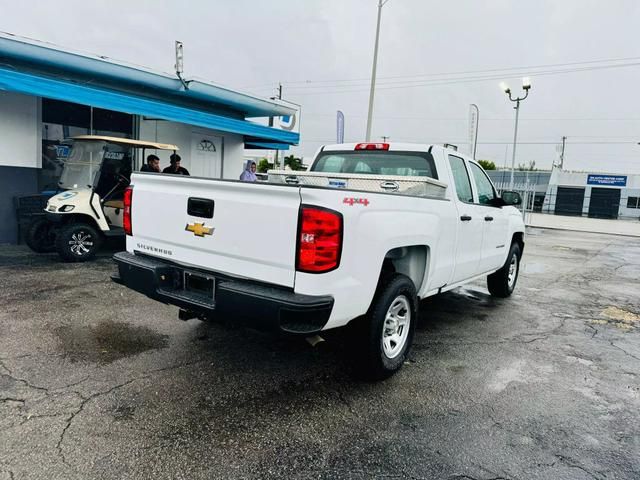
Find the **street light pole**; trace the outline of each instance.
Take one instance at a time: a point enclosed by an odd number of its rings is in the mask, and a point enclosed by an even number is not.
[[[516,153],[517,139],[518,126],[519,114],[520,100],[519,97],[516,101],[516,106],[514,107],[516,112],[515,121],[514,136],[512,152],[512,161],[510,177],[510,190],[513,190],[514,186],[514,174]]]
[[[513,98],[511,93],[511,89],[503,82],[501,86],[503,90],[508,96],[509,100],[516,103],[515,109],[516,111],[512,157],[512,161],[510,177],[510,190],[513,190],[514,186],[514,177],[516,153],[517,139],[519,112],[520,102],[525,100],[528,96],[531,85],[529,78],[525,77],[522,81],[522,87],[525,93],[524,96]]]
[[[368,114],[366,129],[366,141],[369,142],[371,137],[371,130],[374,98],[376,77],[379,36],[382,6],[389,0],[378,0],[378,6],[377,23],[375,40],[373,61],[371,83],[370,90]]]

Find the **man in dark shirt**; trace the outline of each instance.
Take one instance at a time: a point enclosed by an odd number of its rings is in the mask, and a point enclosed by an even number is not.
[[[155,155],[151,154],[147,158],[147,163],[142,166],[140,170],[142,172],[147,172],[160,173],[159,157]]]
[[[190,174],[186,168],[180,166],[181,158],[179,155],[174,153],[170,157],[170,166],[163,169],[162,173],[177,174],[189,176]]]

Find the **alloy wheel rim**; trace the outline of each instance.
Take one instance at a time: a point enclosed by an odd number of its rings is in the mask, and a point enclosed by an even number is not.
[[[515,282],[517,277],[518,265],[517,256],[513,254],[511,261],[509,265],[508,276],[508,286],[512,289],[515,284]]]
[[[83,256],[89,253],[94,244],[91,234],[82,230],[81,230],[73,234],[72,235],[68,243],[70,247],[72,253],[78,256]]]
[[[400,295],[393,300],[386,313],[383,327],[382,338],[383,351],[387,358],[392,359],[398,356],[403,350],[409,334],[411,318],[411,309],[409,301],[404,295]]]

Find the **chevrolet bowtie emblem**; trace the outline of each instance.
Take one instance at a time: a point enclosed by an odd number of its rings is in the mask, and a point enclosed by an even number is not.
[[[204,223],[196,223],[192,224],[187,224],[185,228],[186,231],[193,232],[195,236],[203,237],[206,235],[212,235],[214,228],[205,226]]]

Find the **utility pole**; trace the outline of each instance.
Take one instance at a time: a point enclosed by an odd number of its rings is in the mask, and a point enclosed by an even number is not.
[[[560,156],[560,169],[562,170],[564,166],[564,159],[565,147],[565,143],[567,138],[568,137],[564,136],[562,138],[562,148]]]
[[[370,92],[368,113],[366,129],[366,142],[369,142],[371,137],[371,132],[373,109],[375,88],[377,64],[380,25],[381,21],[381,13],[383,5],[389,0],[378,0],[378,6],[377,23],[375,40],[373,61],[371,83]]]
[[[388,136],[381,136],[382,140],[383,138],[383,143],[386,143],[387,141],[387,139],[391,138]]]

